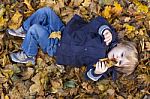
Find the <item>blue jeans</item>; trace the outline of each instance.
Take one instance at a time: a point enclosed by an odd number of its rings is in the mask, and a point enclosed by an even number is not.
[[[49,38],[49,35],[54,31],[63,31],[64,27],[65,27],[61,20],[60,19],[53,10],[48,7],[45,7],[38,10],[33,14],[25,21],[24,20],[23,27],[24,29],[27,33],[25,38],[22,44],[22,50],[29,56],[36,56],[38,52],[38,48],[40,47],[44,53],[48,53],[49,56],[53,56],[56,51],[56,47],[57,47],[58,40],[57,38],[55,39]]]

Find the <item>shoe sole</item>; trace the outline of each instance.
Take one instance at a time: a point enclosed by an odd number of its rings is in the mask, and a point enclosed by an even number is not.
[[[19,37],[24,39],[26,37],[24,36],[15,35],[15,33],[11,33],[11,30],[7,30],[7,32],[5,32],[12,36]]]
[[[35,65],[35,61],[34,63],[30,61],[26,63],[24,62],[20,62],[12,59],[12,57],[10,53],[9,55],[8,55],[10,60],[12,63],[16,63],[17,65],[17,63],[22,64],[27,64],[31,62],[32,65]]]

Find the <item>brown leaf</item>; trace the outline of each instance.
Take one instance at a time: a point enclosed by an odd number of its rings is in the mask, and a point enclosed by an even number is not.
[[[85,1],[81,4],[85,7],[87,7],[91,4],[91,0],[83,0]]]
[[[150,42],[145,42],[145,46],[147,51],[150,51]]]
[[[60,79],[56,79],[58,80],[52,80],[50,81],[52,86],[54,89],[58,89],[63,87],[62,80]]]
[[[72,1],[74,6],[80,6],[83,1],[84,0],[76,0]]]
[[[137,78],[141,81],[139,82],[143,82],[145,85],[150,85],[150,76],[149,76],[145,74],[140,74],[140,76],[139,74]]]
[[[22,73],[21,72],[22,78],[23,80],[27,80],[28,79],[33,75],[34,71],[34,69],[32,68],[27,68],[27,71],[26,71]]]
[[[35,94],[37,92],[38,93],[43,89],[41,85],[42,84],[37,83],[32,85],[31,85],[29,89],[30,93],[31,94]]]
[[[16,29],[20,27],[23,19],[23,17],[21,13],[18,12],[20,11],[16,11],[16,12],[11,19],[9,26],[10,29]]]
[[[92,87],[89,83],[85,82],[84,82],[81,84],[83,88],[84,89],[88,92],[91,93],[94,91]]]

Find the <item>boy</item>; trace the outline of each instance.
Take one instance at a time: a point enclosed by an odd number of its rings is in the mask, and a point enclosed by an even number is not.
[[[102,17],[98,17],[94,19],[89,22],[84,21],[80,16],[76,15],[74,15],[72,19],[68,22],[66,27],[52,9],[46,7],[38,10],[33,14],[23,23],[22,27],[16,30],[12,30],[8,29],[9,34],[14,36],[25,37],[23,42],[22,45],[22,51],[15,53],[11,53],[10,56],[12,61],[20,63],[26,63],[31,62],[35,65],[35,58],[37,54],[38,50],[38,46],[39,47],[44,51],[42,52],[48,53],[49,56],[55,56],[56,58],[56,63],[62,65],[76,66],[80,67],[84,65],[87,66],[87,70],[86,75],[90,80],[96,81],[102,78],[109,72],[113,72],[115,67],[109,68],[105,65],[105,62],[100,62],[99,59],[102,59],[107,57],[110,59],[114,59],[118,62],[115,66],[120,67],[117,70],[126,74],[131,74],[134,70],[138,61],[137,58],[137,51],[133,45],[128,43],[129,42],[122,43],[118,43],[117,39],[117,35],[114,30],[112,26]],[[50,34],[53,32],[59,32],[57,31],[62,31],[62,36],[60,42],[58,38],[49,38]],[[96,67],[92,66],[96,63]]]

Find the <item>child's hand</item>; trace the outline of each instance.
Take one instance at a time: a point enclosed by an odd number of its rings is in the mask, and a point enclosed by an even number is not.
[[[112,40],[112,35],[110,31],[106,29],[103,33],[104,37],[104,42],[106,42],[106,45],[110,45],[109,44]]]
[[[94,73],[97,74],[101,74],[107,71],[108,67],[104,65],[106,64],[103,62],[98,61],[96,64],[96,67]]]

